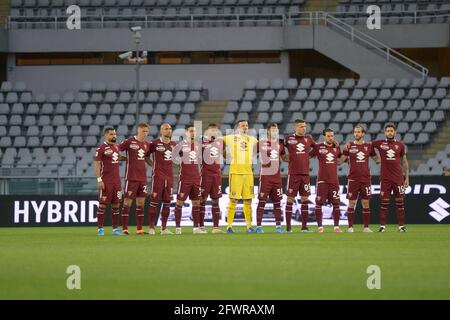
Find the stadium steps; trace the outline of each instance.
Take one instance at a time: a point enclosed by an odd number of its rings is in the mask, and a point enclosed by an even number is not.
[[[198,111],[196,115],[196,121],[202,121],[203,125],[203,131],[206,130],[208,123],[216,123],[220,127],[227,107],[228,101],[210,101],[203,101],[200,103]]]
[[[10,8],[10,1],[0,1],[0,28],[4,30],[6,18],[9,16]]]
[[[331,12],[335,12],[337,7],[339,4],[339,0],[309,0],[305,3],[304,7],[304,11],[320,11]]]
[[[411,168],[416,169],[421,163],[425,163],[429,159],[435,157],[438,152],[444,150],[446,146],[450,140],[450,114],[447,114],[445,123],[442,126],[442,127],[435,136],[431,143],[423,150],[420,150],[418,159],[412,159],[410,164]]]

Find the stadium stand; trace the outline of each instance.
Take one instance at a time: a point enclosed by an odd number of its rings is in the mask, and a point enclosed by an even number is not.
[[[3,175],[7,175],[8,169],[17,168],[37,167],[39,175],[48,177],[49,173],[59,176],[92,176],[91,166],[93,149],[99,145],[104,126],[109,125],[117,127],[118,141],[134,133],[136,122],[136,108],[133,84],[121,85],[115,82],[107,84],[84,82],[78,92],[67,92],[61,96],[55,93],[47,96],[29,91],[24,83],[3,82],[0,89],[0,161],[2,165]],[[161,82],[140,82],[140,121],[148,121],[151,125],[149,140],[159,135],[157,126],[163,122],[168,122],[175,127],[181,127],[195,119],[197,106],[207,94],[201,81],[189,83],[183,80],[176,82],[171,81]]]
[[[139,25],[147,27],[217,27],[241,25],[246,26],[272,26],[289,25],[297,23],[301,20],[311,20],[313,16],[308,16],[301,12],[308,10],[305,6],[306,0],[151,0],[20,0],[12,0],[10,16],[8,24],[9,28],[54,28],[63,27],[67,16],[66,7],[74,3],[81,7],[81,21],[83,28],[118,28]],[[383,16],[381,22],[394,24],[403,23],[445,23],[450,21],[450,4],[445,1],[406,1],[402,0],[384,1],[354,1],[346,0],[340,2],[330,13],[350,24],[365,24],[367,17],[366,8],[373,3],[381,6]]]
[[[270,81],[266,79],[247,80],[241,99],[229,102],[223,119],[222,130],[230,129],[237,119],[249,119],[251,128],[256,130],[264,128],[267,123],[276,122],[281,124],[281,133],[287,134],[293,131],[292,122],[298,118],[305,119],[310,125],[310,131],[315,139],[319,139],[324,128],[329,127],[337,131],[336,139],[341,143],[352,139],[353,126],[359,122],[367,125],[367,140],[384,138],[382,131],[384,123],[390,121],[398,123],[398,138],[404,141],[412,152],[415,148],[420,150],[431,141],[446,119],[446,114],[450,107],[450,77],[438,79],[429,77],[425,82],[421,79],[399,79],[373,79],[345,80],[317,78],[313,80],[305,78],[298,83],[296,79],[290,79],[284,82],[280,79]],[[431,174],[442,174],[444,166],[434,166]],[[379,173],[379,167],[371,164],[374,174]],[[346,174],[347,167],[343,166],[339,169],[341,174]],[[283,163],[282,172],[286,172],[287,167]],[[312,165],[311,174],[318,171]],[[416,173],[421,174],[422,165]]]

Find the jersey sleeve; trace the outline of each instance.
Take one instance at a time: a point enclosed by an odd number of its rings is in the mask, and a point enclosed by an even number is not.
[[[286,149],[283,143],[281,143],[279,144],[280,150],[280,155],[285,155],[286,153]]]
[[[97,161],[102,161],[104,152],[102,147],[98,147],[100,148],[97,148],[95,153],[94,160]]]
[[[372,145],[374,149],[378,149],[381,144],[382,141],[380,140],[374,140],[373,142],[372,140]]]
[[[310,157],[314,157],[317,156],[317,146],[319,145],[315,144],[311,146],[311,151],[310,149],[309,155]]]
[[[371,143],[369,147],[370,149],[370,155],[371,157],[376,156],[375,148],[374,147],[372,143]]]
[[[147,151],[145,156],[146,158],[150,156],[151,154],[152,141],[147,141]]]
[[[129,146],[131,142],[131,139],[127,139],[123,141],[119,144],[119,149],[120,151],[124,151],[128,150]]]
[[[345,146],[342,152],[342,155],[347,156],[348,158],[349,154],[349,148],[345,148]]]
[[[342,151],[340,147],[336,147],[338,148],[338,153],[337,158],[338,158],[342,155]]]
[[[407,152],[405,144],[401,144],[400,156],[403,157],[405,155],[406,155]]]

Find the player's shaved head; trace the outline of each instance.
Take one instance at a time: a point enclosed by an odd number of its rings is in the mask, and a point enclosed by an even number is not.
[[[167,138],[171,138],[172,134],[172,128],[170,124],[166,122],[167,123],[162,123],[160,126],[160,132],[161,136]]]

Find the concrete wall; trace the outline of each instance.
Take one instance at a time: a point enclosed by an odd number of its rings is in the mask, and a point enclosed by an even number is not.
[[[193,28],[143,29],[142,34],[142,47],[150,51],[161,51],[252,50],[313,49],[313,28],[309,26],[294,26],[292,27],[265,27]],[[32,30],[21,29],[9,31],[9,52],[61,52],[72,51],[76,52],[85,51],[126,51],[134,47],[131,31],[127,29],[91,29],[68,31],[70,30]],[[419,25],[383,25],[381,30],[369,30],[363,26],[356,26],[361,30],[394,48],[427,47],[447,47],[450,43],[450,24],[421,24]]]

